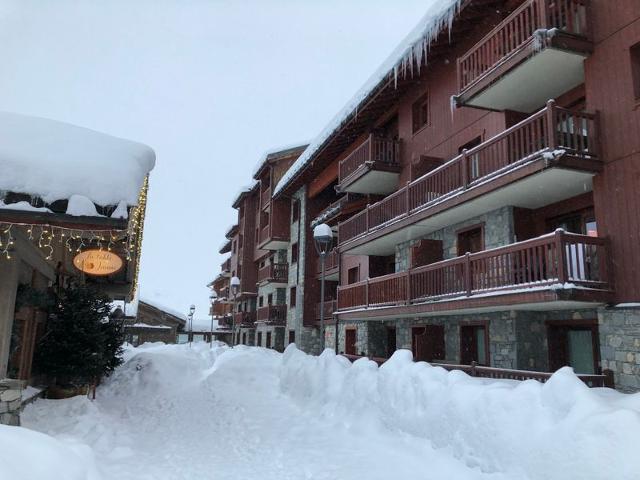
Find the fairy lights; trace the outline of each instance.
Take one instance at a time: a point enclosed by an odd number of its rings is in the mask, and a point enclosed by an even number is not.
[[[19,228],[26,232],[28,239],[41,250],[47,260],[53,260],[56,249],[54,245],[60,250],[65,250],[70,253],[79,253],[86,249],[97,249],[120,254],[129,262],[134,261],[131,297],[135,296],[140,268],[140,252],[142,244],[142,236],[147,202],[148,182],[147,176],[140,191],[137,205],[131,208],[128,225],[125,230],[103,229],[98,228],[90,229],[69,228],[46,224],[36,224],[12,222],[0,222],[0,257],[10,260],[15,240],[14,231]]]

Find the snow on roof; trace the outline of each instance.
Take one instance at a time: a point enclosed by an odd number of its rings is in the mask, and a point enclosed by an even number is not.
[[[147,297],[140,297],[139,301],[147,304],[185,321],[187,320],[187,316],[183,313],[166,306],[154,299],[151,299]]]
[[[173,327],[161,325],[155,325],[144,323],[135,323],[127,326],[130,327],[140,328],[155,329],[161,329],[165,330],[166,329],[170,330]]]
[[[211,317],[207,318],[198,318],[194,317],[192,322],[191,331],[196,332],[209,332],[211,329]],[[218,319],[214,318],[213,321],[213,330],[216,330],[218,327]],[[189,330],[189,325],[187,325],[185,329]]]
[[[294,143],[267,150],[260,158],[259,162],[256,165],[253,170],[252,177],[255,177],[270,156],[278,156],[287,154],[295,152],[296,150],[300,150],[305,149],[310,144],[310,140],[305,142]]]
[[[413,61],[419,66],[428,53],[430,44],[439,34],[446,25],[450,29],[455,16],[458,11],[462,0],[425,0],[428,6],[425,14],[417,25],[394,50],[347,104],[336,115],[289,169],[279,182],[273,192],[274,196],[284,189],[307,165],[325,143],[353,114],[357,115],[359,106],[371,95],[378,85],[390,75],[394,75],[396,79],[400,70],[406,72],[407,68],[413,74]]]
[[[0,190],[39,196],[48,203],[78,195],[85,197],[100,205],[116,205],[123,201],[130,205],[136,205],[145,177],[155,166],[155,153],[151,148],[143,144],[119,138],[85,128],[53,120],[0,111]]]

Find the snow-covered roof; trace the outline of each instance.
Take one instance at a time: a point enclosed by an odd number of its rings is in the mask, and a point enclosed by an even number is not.
[[[127,326],[128,327],[142,328],[153,329],[161,329],[165,330],[166,329],[170,330],[172,327],[161,325],[155,325],[144,323],[135,323]]]
[[[406,72],[407,68],[412,72],[414,61],[419,66],[426,57],[431,42],[437,37],[444,27],[451,28],[455,16],[459,9],[462,0],[424,0],[427,5],[425,14],[416,26],[394,50],[391,54],[341,110],[335,116],[283,176],[273,191],[273,195],[280,193],[311,161],[333,134],[353,116],[357,114],[359,108],[376,89],[381,82],[386,81],[392,74],[396,80],[399,72]]]
[[[187,316],[183,313],[171,308],[166,306],[154,299],[151,299],[147,297],[140,297],[139,302],[145,303],[160,310],[165,312],[182,320],[185,321],[187,320]]]
[[[235,208],[238,203],[242,198],[245,194],[249,193],[257,187],[259,182],[255,180],[253,180],[250,184],[242,186],[234,197],[232,204]]]
[[[117,205],[124,201],[127,205],[136,205],[145,177],[155,166],[155,153],[151,148],[143,144],[119,138],[85,128],[53,120],[0,111],[0,190],[22,193],[40,197],[47,203],[76,196],[84,197],[99,205]]]
[[[253,170],[252,177],[255,178],[262,168],[265,163],[273,157],[287,156],[300,150],[306,149],[310,143],[310,140],[305,142],[293,143],[268,150],[261,156],[259,161],[256,165]]]
[[[207,318],[198,318],[194,317],[192,324],[192,330],[190,331],[197,332],[211,332],[211,317]],[[216,330],[218,327],[218,319],[214,317],[213,324],[213,330]],[[186,329],[189,330],[189,325],[186,325]]]

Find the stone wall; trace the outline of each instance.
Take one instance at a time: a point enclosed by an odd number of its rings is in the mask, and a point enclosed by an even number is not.
[[[507,206],[498,209],[431,233],[422,237],[423,239],[440,240],[443,246],[443,259],[449,259],[457,256],[457,232],[467,227],[479,224],[484,224],[484,243],[485,249],[491,249],[513,243],[515,239],[513,213],[513,207]],[[396,272],[406,271],[410,265],[410,248],[421,239],[417,239],[396,245]]]
[[[254,346],[276,349],[278,351],[283,351],[285,338],[285,327],[265,324],[257,324]],[[271,333],[271,340],[272,344],[268,347],[267,342],[267,333]],[[261,343],[258,343],[258,334],[261,334]]]
[[[640,391],[640,305],[636,306],[601,309],[598,313],[599,332],[601,363],[603,369],[608,369],[612,371],[616,388],[624,392],[635,392]]]

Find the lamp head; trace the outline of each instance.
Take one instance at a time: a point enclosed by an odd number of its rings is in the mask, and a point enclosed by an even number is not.
[[[240,286],[240,279],[235,276],[231,278],[230,283],[232,293],[234,296],[238,294]]]
[[[313,231],[313,236],[315,244],[317,250],[320,255],[325,255],[330,250],[333,239],[333,233],[332,229],[328,225],[323,223],[316,226]]]
[[[189,309],[190,315],[193,315],[195,313],[195,309],[196,309],[195,305],[192,304],[190,307],[190,311]]]

